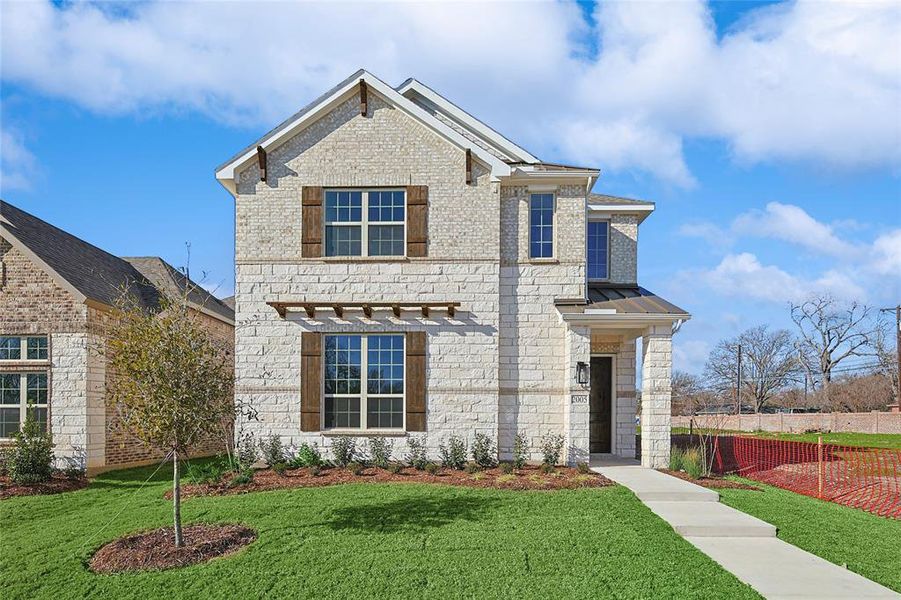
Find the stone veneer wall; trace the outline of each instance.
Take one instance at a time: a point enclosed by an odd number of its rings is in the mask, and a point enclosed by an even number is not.
[[[304,331],[404,332],[414,330],[427,330],[427,443],[433,452],[448,435],[481,431],[496,437],[498,412],[499,260],[499,192],[483,165],[474,160],[474,184],[464,184],[465,154],[384,101],[370,89],[368,115],[360,116],[358,98],[351,99],[269,154],[270,181],[260,182],[256,164],[240,173],[236,203],[236,398],[252,403],[259,412],[259,420],[240,424],[257,435],[279,434],[288,445],[314,441],[328,447],[330,440],[325,434],[300,432],[300,335]],[[301,189],[303,185],[334,187],[406,186],[429,185],[429,257],[373,261],[301,257]],[[322,310],[313,320],[295,314],[283,320],[266,302],[301,299],[359,301],[461,301],[462,307],[453,320],[437,309],[428,319],[411,310],[398,320],[388,311],[376,311],[371,320],[352,310],[341,319]],[[471,218],[476,209],[484,218]]]
[[[667,467],[669,463],[670,447],[671,412],[672,342],[671,326],[653,326],[643,335],[641,437],[641,460],[643,466],[654,468]]]
[[[609,279],[610,283],[633,284],[637,283],[638,220],[636,216],[626,215],[613,215],[610,220],[609,239],[610,252],[609,259]]]

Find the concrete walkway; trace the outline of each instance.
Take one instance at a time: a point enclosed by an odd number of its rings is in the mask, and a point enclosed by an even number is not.
[[[650,469],[642,468],[637,461],[614,457],[597,459],[592,457],[592,469],[632,490],[640,500],[684,538],[767,599],[838,599],[901,598],[898,594],[872,581],[778,539],[773,525],[719,503],[719,493]]]

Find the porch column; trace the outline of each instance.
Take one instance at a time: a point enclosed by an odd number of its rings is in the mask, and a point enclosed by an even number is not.
[[[579,385],[578,380],[577,362],[590,363],[590,327],[567,327],[565,337],[565,370],[563,386],[564,398],[563,396],[564,435],[566,439],[566,460],[568,465],[573,466],[580,462],[589,462],[589,384]]]
[[[655,325],[646,329],[643,333],[642,355],[641,442],[641,462],[644,467],[655,468],[668,467],[670,451],[671,407],[672,341],[672,325]]]

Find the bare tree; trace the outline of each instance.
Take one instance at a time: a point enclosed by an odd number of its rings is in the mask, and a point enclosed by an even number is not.
[[[672,376],[672,414],[687,415],[693,414],[697,400],[695,396],[702,391],[701,379],[697,376],[683,371],[673,371]]]
[[[897,346],[898,333],[894,330],[898,325],[893,321],[889,321],[880,317],[875,328],[872,343],[873,351],[877,359],[876,373],[884,378],[889,382],[895,402],[901,402],[901,395],[899,395],[899,372]]]
[[[787,330],[770,331],[763,325],[745,331],[736,338],[721,341],[711,353],[706,365],[705,374],[714,389],[724,393],[736,386],[738,379],[738,349],[740,344],[743,355],[741,370],[741,388],[739,392],[739,399],[743,398],[753,402],[755,412],[759,412],[778,392],[788,386],[795,378],[799,365],[795,350],[795,340]]]
[[[791,304],[791,318],[798,328],[800,339],[798,343],[798,357],[812,382],[818,382],[824,389],[827,403],[831,403],[829,390],[835,368],[848,357],[866,356],[874,337],[876,328],[870,319],[872,311],[869,307],[856,302],[842,303],[828,295],[814,296],[800,304]]]

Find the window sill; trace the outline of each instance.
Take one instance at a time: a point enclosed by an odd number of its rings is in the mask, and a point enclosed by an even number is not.
[[[360,430],[362,429],[330,429],[319,432],[326,437],[337,437],[341,436],[358,437],[406,437],[408,433],[404,430],[389,429]]]
[[[404,256],[324,256],[320,258],[323,262],[346,263],[350,262],[355,263],[362,262],[360,263],[403,262],[408,262],[408,257]]]
[[[550,257],[552,258],[530,258],[528,261],[529,264],[559,264],[560,261],[556,258]]]

